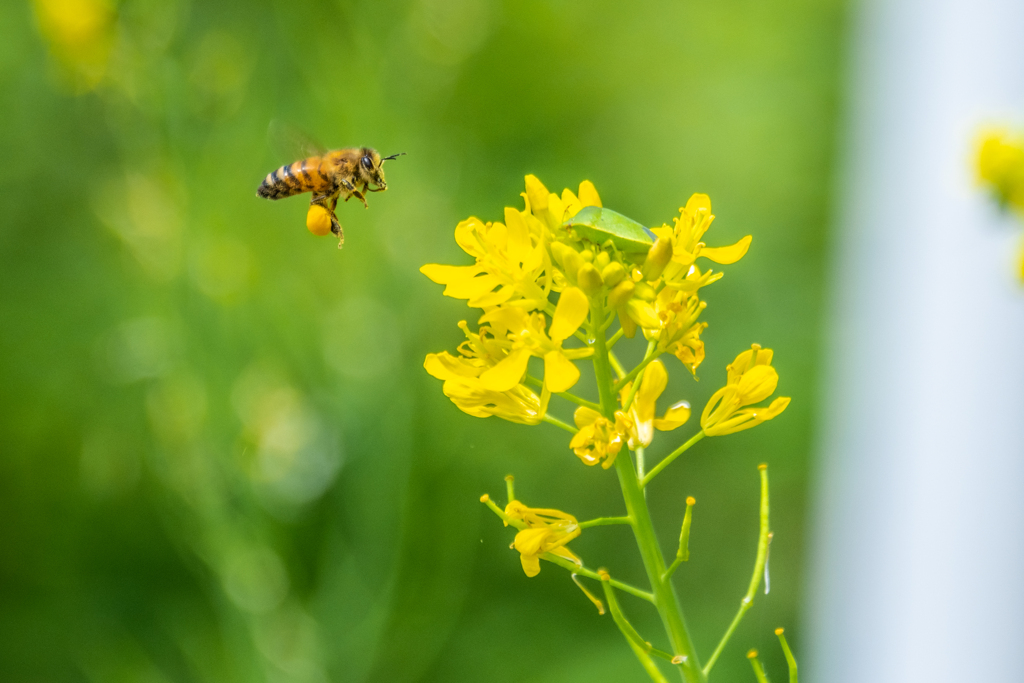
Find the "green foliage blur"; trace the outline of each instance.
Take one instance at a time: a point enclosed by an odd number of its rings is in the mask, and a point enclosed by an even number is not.
[[[536,579],[524,577],[509,531],[477,501],[484,491],[504,502],[504,475],[514,472],[521,500],[587,517],[623,513],[614,471],[584,467],[567,447],[568,435],[548,425],[527,427],[462,415],[421,367],[426,352],[453,349],[462,337],[455,323],[473,313],[417,272],[424,262],[468,263],[452,239],[456,221],[471,215],[500,220],[504,205],[521,206],[523,175],[534,172],[554,191],[592,179],[607,205],[650,225],[669,221],[693,191],[710,193],[717,218],[708,241],[719,246],[753,233],[751,253],[706,291],[707,357],[696,382],[671,358],[668,399],[688,398],[697,412],[725,378],[725,365],[753,341],[774,349],[781,394],[794,397],[783,417],[740,435],[704,440],[649,487],[649,498],[666,553],[673,553],[687,494],[697,497],[689,562],[676,574],[689,624],[705,660],[732,616],[749,580],[757,536],[758,462],[770,462],[772,504],[771,593],[758,599],[715,670],[715,680],[753,680],[744,651],[758,646],[770,673],[785,670],[772,630],[782,624],[800,657],[805,518],[818,364],[823,266],[844,17],[839,0],[680,2],[421,0],[199,2],[186,0],[39,0],[0,4],[0,156],[0,681],[165,683],[490,681],[522,683],[647,680],[608,615],[600,617],[562,569],[546,564]],[[386,165],[389,191],[338,207],[347,245],[305,231],[306,200],[260,201],[254,191],[267,172],[298,157],[267,142],[271,121],[284,121],[332,147],[363,145],[408,155]],[[572,546],[589,564],[642,584],[643,569],[627,528],[588,529]],[[651,607],[625,595],[621,602],[639,631],[660,646],[661,628]],[[651,463],[692,433],[696,419],[648,450]],[[61,25],[60,12],[86,13]]]

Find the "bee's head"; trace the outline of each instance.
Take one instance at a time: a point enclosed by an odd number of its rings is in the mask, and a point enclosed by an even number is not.
[[[385,161],[394,159],[404,153],[397,154],[382,158],[377,151],[370,148],[363,148],[361,157],[358,162],[358,173],[363,181],[374,184],[381,190],[385,190],[387,186],[383,171],[382,166]]]
[[[387,186],[382,167],[383,162],[394,159],[404,153],[397,154],[382,158],[377,151],[370,148],[363,148],[361,156],[358,163],[358,171],[363,181],[374,184],[381,190],[385,190]]]

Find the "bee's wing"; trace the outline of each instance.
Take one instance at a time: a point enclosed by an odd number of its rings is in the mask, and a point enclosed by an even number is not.
[[[271,150],[283,160],[293,160],[316,156],[321,156],[328,152],[326,148],[319,144],[310,136],[295,126],[274,118],[268,125],[268,140]]]

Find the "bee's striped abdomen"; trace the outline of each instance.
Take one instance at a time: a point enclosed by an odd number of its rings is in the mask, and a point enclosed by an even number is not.
[[[267,175],[257,191],[258,196],[274,200],[291,196],[305,192],[318,192],[332,184],[331,177],[323,172],[319,157],[312,157],[283,166]]]

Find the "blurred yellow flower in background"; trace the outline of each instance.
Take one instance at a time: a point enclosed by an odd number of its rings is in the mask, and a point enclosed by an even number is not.
[[[110,2],[103,0],[35,0],[34,7],[40,30],[49,43],[52,52],[68,70],[75,87],[82,90],[91,90],[99,84],[105,75],[115,38],[115,12]]]
[[[1012,206],[1018,210],[1024,210],[1024,140],[1012,137],[1004,130],[993,130],[983,134],[979,147],[977,162],[977,171],[979,180],[990,187],[1001,203]]]

